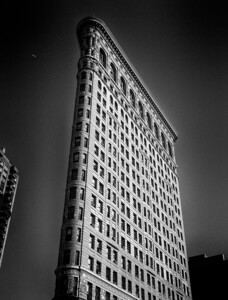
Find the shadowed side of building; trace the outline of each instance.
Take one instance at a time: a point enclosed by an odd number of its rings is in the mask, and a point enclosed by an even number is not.
[[[219,300],[223,300],[228,299],[227,281],[228,267],[228,262],[222,254],[214,256],[208,257],[204,255],[195,256],[189,258],[189,266],[190,278],[193,300]]]

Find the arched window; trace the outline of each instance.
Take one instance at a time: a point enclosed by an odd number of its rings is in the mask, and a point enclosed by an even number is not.
[[[86,79],[86,72],[82,72],[81,77],[81,79]]]
[[[155,133],[156,138],[159,139],[159,134],[158,127],[156,123],[154,123],[154,127]]]
[[[150,129],[152,130],[152,126],[151,117],[149,113],[147,111],[147,122]]]
[[[144,118],[144,115],[142,103],[139,101],[138,105],[139,109],[139,113],[142,118]]]
[[[130,100],[133,106],[134,108],[135,106],[135,96],[132,90],[130,90]]]
[[[126,84],[124,79],[121,75],[120,81],[120,85],[121,89],[125,96],[126,94]]]
[[[106,68],[106,55],[103,49],[101,48],[100,47],[99,59],[102,65]]]
[[[116,69],[113,63],[110,64],[110,70],[111,68],[110,73],[111,77],[116,83]]]
[[[162,144],[165,149],[166,149],[166,141],[163,131],[161,134]]]
[[[170,142],[168,142],[168,151],[170,156],[173,157],[172,148]]]

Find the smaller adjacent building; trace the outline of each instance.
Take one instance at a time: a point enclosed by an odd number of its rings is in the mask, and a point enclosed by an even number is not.
[[[228,261],[225,259],[223,253],[215,256],[208,257],[204,254],[196,256],[189,258],[189,266],[190,278],[192,293],[193,300],[223,300],[228,299],[227,279],[228,269]]]
[[[1,267],[3,256],[5,246],[11,218],[13,207],[17,186],[19,177],[18,176],[18,171],[16,167],[11,165],[8,159],[5,154],[5,149],[1,147],[0,152],[0,267]]]

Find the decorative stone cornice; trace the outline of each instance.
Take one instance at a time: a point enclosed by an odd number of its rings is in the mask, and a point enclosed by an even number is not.
[[[90,24],[94,27],[100,30],[110,44],[113,48],[115,52],[124,65],[127,70],[134,80],[143,93],[149,101],[153,108],[164,123],[169,131],[173,137],[174,141],[176,141],[178,136],[177,132],[168,120],[163,111],[159,108],[158,104],[154,101],[146,85],[140,76],[119,44],[110,30],[102,20],[98,18],[94,17],[86,17],[80,21],[77,27],[76,31],[80,46],[81,46],[82,38],[81,30],[84,25],[89,25]]]

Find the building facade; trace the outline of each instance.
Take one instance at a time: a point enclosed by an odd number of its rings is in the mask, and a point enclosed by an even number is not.
[[[0,267],[1,267],[6,241],[10,223],[14,202],[18,181],[19,177],[18,176],[18,171],[16,167],[11,165],[8,159],[5,154],[5,150],[3,147],[0,151]]]
[[[82,20],[77,26],[77,35],[81,52],[78,64],[77,87],[68,173],[58,264],[56,271],[56,286],[54,299],[64,299],[151,300],[167,299],[178,300],[191,299],[186,249],[174,147],[178,135],[150,94],[142,80],[108,28],[99,18],[89,17]]]
[[[191,284],[192,296],[194,300],[205,300],[224,299],[228,299],[227,282],[228,264],[228,260],[225,260],[224,254],[220,254],[215,256],[208,257],[204,254],[195,256],[189,258],[189,268],[190,278]]]

